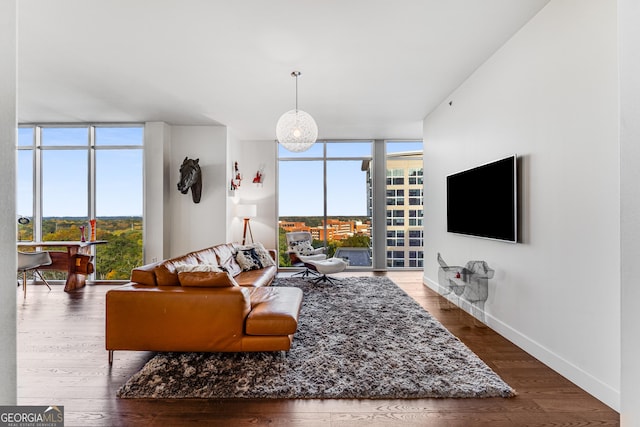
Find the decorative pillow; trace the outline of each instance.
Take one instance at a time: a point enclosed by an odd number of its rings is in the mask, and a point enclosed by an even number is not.
[[[214,247],[214,251],[216,255],[219,266],[225,271],[229,272],[231,275],[233,277],[242,272],[242,268],[238,264],[235,257],[236,251],[232,244],[222,244]]]
[[[305,256],[311,255],[314,253],[314,249],[310,242],[306,240],[304,241],[299,241],[291,242],[291,249],[297,253],[297,254]]]
[[[236,255],[236,260],[242,269],[243,271],[247,271],[259,269],[264,268],[256,251],[254,247],[249,249],[239,249]]]
[[[254,249],[256,254],[260,260],[261,265],[262,263],[262,268],[265,268],[269,266],[274,266],[276,265],[274,260],[267,249],[263,245],[263,244],[258,242],[250,245],[242,246],[238,247],[238,250]]]
[[[239,286],[235,279],[226,272],[219,270],[221,271],[201,271],[187,272],[189,271],[178,272],[178,278],[181,286],[186,287],[230,287]]]
[[[178,274],[182,272],[224,272],[218,265],[210,264],[181,264],[175,266],[176,270]]]

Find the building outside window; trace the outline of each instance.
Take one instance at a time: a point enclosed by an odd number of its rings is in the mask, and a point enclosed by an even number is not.
[[[89,239],[89,219],[96,219],[97,240],[107,240],[108,244],[95,247],[95,271],[92,280],[125,280],[129,278],[131,269],[142,263],[143,238],[142,233],[143,215],[143,125],[21,125],[18,129],[17,162],[17,215],[30,221],[26,224],[19,224],[17,239],[21,241],[76,241],[82,238],[81,228],[85,227],[85,238]],[[48,278],[59,279],[66,277],[64,272],[47,271]]]
[[[421,227],[423,224],[423,209],[417,210],[412,209],[408,211],[409,221],[409,226],[414,227]]]
[[[404,239],[405,235],[404,230],[387,230],[387,246],[392,247],[404,247]]]
[[[387,238],[387,268],[408,267],[422,267],[423,235],[423,153],[422,142],[408,141],[387,141],[386,145],[387,193],[387,233],[393,232],[397,236],[402,235],[403,239],[395,238]],[[389,200],[395,202],[390,204]]]
[[[404,267],[405,265],[405,255],[404,251],[387,251],[387,266],[390,267]]]
[[[387,192],[387,200],[386,204],[389,206],[402,206],[405,204],[404,199],[404,190],[402,189],[388,189]]]
[[[387,172],[387,185],[390,186],[400,185],[404,185],[405,175],[405,170],[400,168],[389,169],[388,167]]]

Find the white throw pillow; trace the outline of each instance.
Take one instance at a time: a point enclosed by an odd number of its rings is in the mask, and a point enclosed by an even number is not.
[[[219,266],[212,264],[180,264],[175,266],[176,272],[180,273],[181,272],[222,272],[223,270],[219,268]]]

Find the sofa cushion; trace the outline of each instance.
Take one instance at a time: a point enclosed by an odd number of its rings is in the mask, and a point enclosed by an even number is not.
[[[222,244],[214,247],[214,250],[218,258],[218,263],[220,267],[234,276],[242,272],[242,268],[238,264],[235,258],[235,250],[232,244]]]
[[[257,287],[268,286],[271,284],[277,273],[277,267],[271,266],[261,269],[257,270],[253,270],[242,272],[234,277],[240,286]]]
[[[247,317],[245,328],[246,335],[290,335],[296,332],[298,322],[298,318],[303,296],[302,292],[299,288],[287,287],[278,288],[270,287],[263,287],[252,290],[250,299],[251,303],[251,311]]]
[[[178,273],[185,272],[223,272],[223,270],[216,264],[200,263],[202,264],[180,264],[175,266]]]
[[[191,272],[181,271],[178,274],[180,285],[184,287],[227,287],[240,286],[227,272],[221,271],[195,271]]]
[[[204,249],[193,252],[193,255],[202,263],[209,264],[218,265],[217,256],[215,252],[214,247],[210,247]]]

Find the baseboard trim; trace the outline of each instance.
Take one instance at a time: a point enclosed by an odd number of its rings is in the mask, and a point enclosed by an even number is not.
[[[448,298],[448,300],[466,312],[483,322],[489,327],[502,336],[575,384],[616,411],[620,412],[620,391],[616,390],[547,348],[543,345],[530,338],[489,313],[474,307],[473,313],[455,299]],[[423,284],[442,296],[445,292],[443,287],[437,282],[423,275]]]

